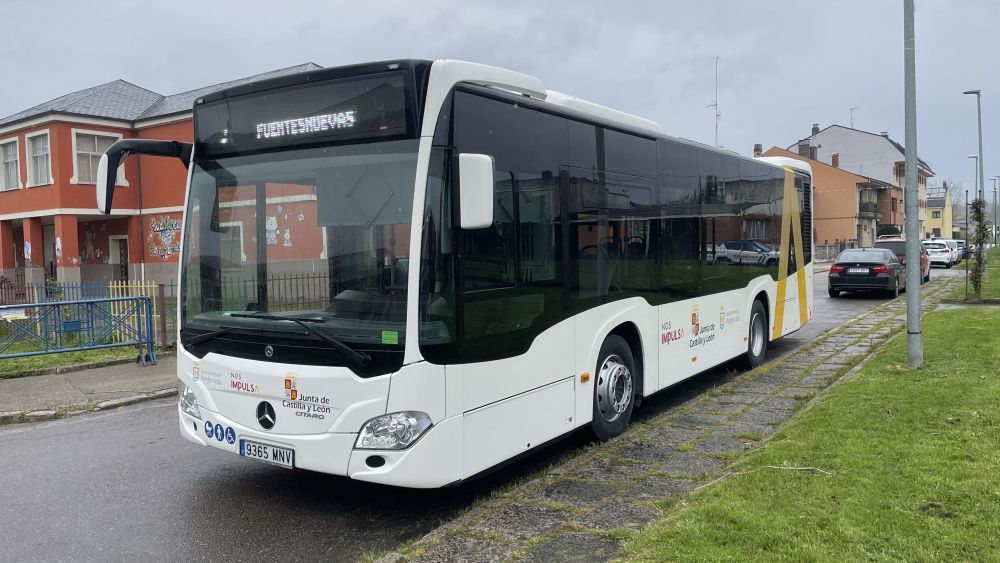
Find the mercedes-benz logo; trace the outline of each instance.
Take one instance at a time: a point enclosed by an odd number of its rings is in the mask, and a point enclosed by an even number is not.
[[[257,407],[256,411],[257,421],[262,428],[269,431],[275,425],[276,419],[276,414],[272,405],[266,401],[262,401]]]
[[[273,357],[274,353],[274,349],[272,345],[267,345],[264,350],[264,353],[267,358],[269,358]]]

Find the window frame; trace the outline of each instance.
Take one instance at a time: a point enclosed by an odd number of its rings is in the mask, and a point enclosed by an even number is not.
[[[79,151],[77,140],[78,135],[85,135],[94,136],[96,141],[96,137],[100,137],[115,138],[119,141],[123,139],[123,134],[113,132],[72,128],[71,131],[72,153],[72,163],[73,173],[69,181],[70,184],[79,185],[96,185],[96,177],[94,182],[84,181],[79,178],[78,161]],[[116,187],[130,187],[125,177],[124,162],[119,166],[117,177],[115,183]],[[90,155],[97,154],[88,152],[86,154]]]
[[[17,185],[10,187],[3,185],[6,181],[5,178],[0,179],[0,192],[7,191],[11,191],[24,188],[24,183],[20,175],[20,157],[19,138],[16,136],[13,137],[0,139],[0,163],[4,163],[2,146],[13,143],[14,144],[15,160],[14,160],[17,172]]]
[[[48,149],[47,156],[48,168],[47,181],[38,183],[31,182],[35,172],[34,162],[35,154],[27,154],[27,158],[26,162],[27,168],[27,187],[29,188],[46,186],[54,184],[54,180],[52,172],[52,136],[50,130],[47,128],[45,129],[25,134],[26,153],[33,153],[31,144],[32,139],[43,136],[47,137]]]

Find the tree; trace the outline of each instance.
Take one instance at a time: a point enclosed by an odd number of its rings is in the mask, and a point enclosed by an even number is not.
[[[880,225],[877,234],[878,236],[887,235],[900,235],[901,233],[897,227],[893,225]]]
[[[969,272],[969,279],[973,286],[973,297],[977,300],[981,299],[981,287],[985,266],[985,251],[984,246],[990,238],[989,230],[985,219],[986,203],[983,199],[976,198],[970,206],[971,213],[970,222],[975,225],[972,242],[975,246],[972,266]]]

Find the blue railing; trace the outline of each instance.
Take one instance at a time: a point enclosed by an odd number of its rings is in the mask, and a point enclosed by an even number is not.
[[[145,364],[148,358],[155,365],[152,299],[148,297],[124,297],[46,302],[0,306],[0,359],[125,346],[137,347],[137,360]]]

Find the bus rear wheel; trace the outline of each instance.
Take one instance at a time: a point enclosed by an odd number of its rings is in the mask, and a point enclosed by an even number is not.
[[[751,369],[763,364],[768,342],[767,331],[768,324],[766,308],[760,300],[755,300],[751,309],[748,332],[748,346],[744,361],[748,368]],[[834,294],[831,290],[831,296]]]
[[[607,337],[601,347],[595,372],[594,385],[593,416],[590,428],[597,439],[605,441],[621,434],[628,425],[635,404],[636,380],[637,375],[632,351],[625,340],[620,336],[613,334]]]

